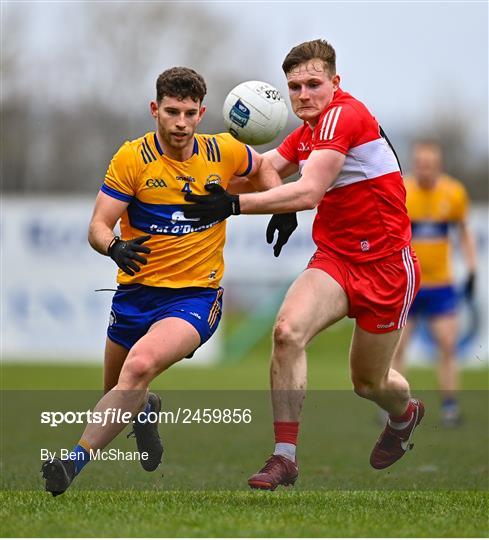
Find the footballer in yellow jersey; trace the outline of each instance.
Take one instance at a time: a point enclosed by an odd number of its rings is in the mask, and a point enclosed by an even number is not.
[[[425,288],[442,287],[453,284],[453,275],[451,265],[452,254],[451,235],[452,230],[466,221],[468,210],[468,199],[466,191],[461,182],[443,173],[437,180],[435,185],[430,188],[422,187],[415,177],[407,177],[405,181],[407,196],[406,204],[411,221],[413,238],[412,242],[422,269],[421,287]]]
[[[151,102],[151,112],[156,124],[156,130],[123,145],[112,159],[96,201],[88,235],[91,246],[101,254],[110,256],[119,267],[117,291],[113,299],[105,351],[104,380],[105,395],[93,409],[102,415],[118,409],[120,418],[131,418],[142,467],[151,472],[160,465],[163,449],[157,424],[145,417],[150,411],[156,419],[161,409],[161,400],[156,394],[148,392],[151,381],[175,362],[189,356],[215,332],[221,315],[222,291],[219,285],[224,269],[222,252],[225,240],[225,222],[218,219],[186,219],[182,210],[189,203],[183,198],[189,194],[204,195],[217,185],[233,189],[231,178],[241,175],[248,178],[239,183],[240,187],[262,190],[281,184],[280,178],[271,165],[253,150],[232,138],[230,134],[204,135],[196,134],[196,129],[205,111],[202,101],[207,90],[202,77],[192,69],[179,67],[167,70],[158,77],[156,100]],[[125,423],[88,424],[68,460],[52,459],[41,466],[47,490],[56,496],[64,492],[90,459],[91,452],[105,447],[121,432]],[[120,218],[121,238],[114,236],[114,227]],[[280,221],[277,228],[282,245],[287,239],[282,234]]]
[[[457,310],[459,296],[455,289],[451,263],[453,234],[457,230],[460,234],[461,246],[465,256],[468,278],[465,292],[470,297],[473,293],[476,263],[475,241],[467,225],[467,219],[469,202],[466,191],[461,182],[442,172],[442,158],[441,147],[434,141],[419,141],[413,147],[413,175],[406,178],[407,207],[412,226],[412,244],[421,266],[421,287],[411,307],[407,325],[393,366],[401,373],[404,369],[404,349],[415,324],[420,317],[427,319],[431,333],[439,351],[438,380],[442,395],[442,421],[448,426],[457,424],[460,419],[459,409],[456,398],[456,391],[458,387],[458,371],[456,359],[456,348],[458,337],[458,323]]]
[[[204,224],[184,217],[182,210],[187,203],[183,198],[190,193],[200,195],[206,194],[205,185],[216,183],[226,189],[232,176],[247,176],[252,169],[253,161],[250,149],[227,133],[210,136],[195,134],[191,157],[182,163],[167,156],[161,147],[155,132],[151,132],[138,139],[124,144],[113,158],[101,189],[103,193],[129,204],[121,219],[120,225],[122,238],[131,238],[147,234],[152,236],[144,245],[151,249],[151,256],[138,273],[131,277],[119,269],[118,282],[123,284],[138,283],[151,286],[176,288],[187,287],[205,287],[218,288],[224,271],[223,252],[226,225],[224,221]]]

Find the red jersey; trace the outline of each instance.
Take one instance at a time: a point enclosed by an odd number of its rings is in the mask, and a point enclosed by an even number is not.
[[[401,250],[410,243],[411,229],[405,204],[406,193],[396,156],[385,138],[381,136],[379,124],[362,103],[339,88],[328,107],[323,111],[315,128],[311,129],[307,123],[293,131],[277,149],[284,158],[299,165],[301,171],[312,150],[333,149],[346,155],[342,170],[319,204],[313,227],[313,240],[321,251],[333,252],[354,262],[367,262],[383,258]]]

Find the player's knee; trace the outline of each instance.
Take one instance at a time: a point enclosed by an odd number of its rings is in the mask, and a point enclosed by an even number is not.
[[[456,351],[456,340],[447,339],[440,343],[439,344],[439,348],[441,355],[441,360],[450,363],[454,359]]]
[[[140,352],[136,352],[129,355],[124,365],[122,375],[126,384],[136,387],[142,383],[151,380],[154,374],[154,362],[150,355]]]
[[[289,348],[300,349],[304,347],[304,337],[301,331],[291,323],[285,319],[279,318],[274,328],[273,338],[274,342],[274,347],[279,349],[284,348]]]
[[[361,383],[354,383],[353,385],[353,389],[355,393],[356,394],[360,397],[368,399],[372,398],[373,394],[374,394],[373,389],[373,387],[367,384]]]
[[[359,376],[352,375],[353,391],[359,396],[367,399],[371,399],[375,396],[382,391],[383,385],[383,381]]]

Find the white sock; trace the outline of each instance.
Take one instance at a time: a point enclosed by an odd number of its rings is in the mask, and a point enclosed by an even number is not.
[[[294,462],[296,458],[296,445],[289,443],[276,443],[275,446],[274,455],[281,455],[285,457]]]
[[[413,418],[414,413],[413,413],[408,421],[400,423],[393,422],[389,417],[388,423],[392,428],[398,430],[402,430],[406,428],[411,422]]]

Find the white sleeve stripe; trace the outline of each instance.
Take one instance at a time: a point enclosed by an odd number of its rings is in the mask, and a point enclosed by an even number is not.
[[[320,135],[319,139],[322,140],[324,135],[325,127],[325,125],[327,121],[331,115],[333,109],[327,112],[325,116],[323,122],[322,127],[320,131]],[[328,125],[329,127],[329,122]]]
[[[342,107],[340,105],[337,110],[328,138],[328,140],[331,140],[333,137],[335,129]]]
[[[324,141],[327,137],[326,138],[327,133],[329,130],[334,113],[336,109],[335,107],[328,112],[327,117],[327,121],[326,125],[323,129],[320,139]]]

